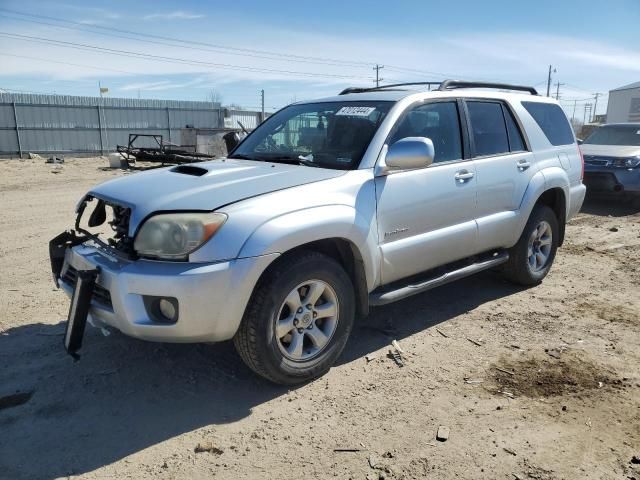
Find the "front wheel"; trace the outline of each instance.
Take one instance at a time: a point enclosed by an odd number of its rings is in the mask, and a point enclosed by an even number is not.
[[[538,284],[548,273],[554,261],[558,245],[559,233],[558,220],[553,210],[545,205],[537,205],[533,210],[521,236],[517,244],[509,250],[510,257],[504,269],[505,276],[515,283],[527,286]]]
[[[285,384],[301,383],[320,376],[330,368],[344,348],[352,328],[355,314],[355,299],[352,283],[341,265],[332,258],[316,252],[303,252],[287,258],[283,258],[265,274],[256,287],[234,340],[236,348],[245,363],[258,374],[276,383]]]

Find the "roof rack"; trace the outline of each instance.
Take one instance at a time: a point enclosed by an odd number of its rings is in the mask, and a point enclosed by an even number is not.
[[[533,95],[538,95],[537,91],[534,87],[507,84],[486,82],[462,81],[458,80],[444,80],[437,90],[442,91],[459,88],[486,88],[506,90],[523,91],[529,92]]]
[[[375,87],[350,87],[343,90],[338,95],[344,95],[352,93],[360,93],[378,91],[387,89],[392,88],[406,86],[422,85],[433,86],[438,86],[442,84],[442,82],[414,82],[391,84],[387,85],[383,85]]]

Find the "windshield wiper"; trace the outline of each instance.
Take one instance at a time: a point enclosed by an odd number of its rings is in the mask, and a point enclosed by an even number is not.
[[[229,156],[226,158],[233,159],[254,160],[258,160],[258,159],[251,157],[247,155],[241,154],[234,154],[233,156]]]
[[[313,167],[318,167],[320,166],[311,161],[300,156],[279,154],[273,155],[264,155],[256,158],[259,160],[264,161],[268,161],[276,163],[280,163],[293,164],[303,165]]]

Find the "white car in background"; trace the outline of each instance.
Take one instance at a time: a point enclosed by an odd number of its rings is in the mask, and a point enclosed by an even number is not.
[[[640,203],[640,123],[619,123],[603,125],[590,134],[581,144],[585,165],[585,175],[584,182],[589,191],[615,193],[631,195],[635,203]]]

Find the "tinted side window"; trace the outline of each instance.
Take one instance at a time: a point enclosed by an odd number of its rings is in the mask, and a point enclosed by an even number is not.
[[[442,162],[462,159],[462,149],[460,124],[456,102],[439,102],[430,103],[416,107],[404,114],[391,137],[389,145],[405,137],[426,137],[431,139],[434,145],[435,153],[434,162]]]
[[[509,152],[509,145],[507,132],[501,104],[494,102],[480,102],[472,101],[467,104],[475,147],[475,156],[495,155]]]
[[[551,144],[555,146],[572,144],[574,141],[573,133],[566,117],[560,106],[552,104],[533,102],[522,102],[522,104],[540,127]]]
[[[521,132],[514,119],[512,114],[507,107],[503,105],[503,110],[508,132],[510,151],[515,152],[525,151],[526,150],[522,136]]]

